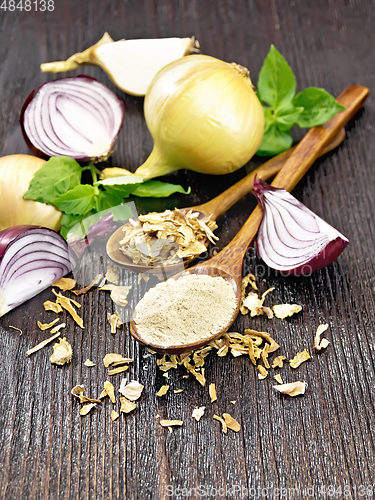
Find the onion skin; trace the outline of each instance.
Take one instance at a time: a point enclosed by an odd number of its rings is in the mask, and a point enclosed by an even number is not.
[[[253,191],[263,209],[263,217],[260,225],[256,242],[257,251],[264,262],[271,268],[287,276],[309,276],[313,272],[331,264],[342,252],[348,244],[348,239],[302,204],[287,191],[269,185],[260,179],[255,179]]]
[[[75,261],[65,240],[57,233],[50,229],[37,226],[25,225],[5,229],[0,232],[0,317],[39,293],[73,269]]]
[[[26,99],[22,107],[19,121],[24,139],[29,148],[36,156],[47,159],[53,156],[69,156],[80,162],[97,162],[107,160],[114,150],[114,144],[121,130],[125,115],[125,106],[122,100],[113,92],[107,87],[94,78],[84,75],[76,76],[52,80],[41,85],[37,90],[33,90]],[[103,101],[107,100],[108,106],[108,114],[105,118],[110,121],[116,122],[116,115],[110,112],[111,106],[115,108],[118,107],[117,111],[121,117],[118,126],[114,127],[115,131],[111,130],[110,136],[111,144],[108,144],[104,151],[97,154],[89,154],[86,152],[78,150],[75,146],[64,143],[62,139],[60,144],[55,141],[60,139],[55,131],[55,137],[49,137],[50,144],[46,146],[42,139],[40,140],[47,150],[44,150],[34,144],[30,138],[25,126],[25,122],[28,109],[34,99],[42,92],[44,87],[55,83],[57,86],[60,82],[63,84],[70,81],[88,85],[86,94],[82,93],[82,100],[83,108],[88,108],[92,106],[91,110],[92,114],[100,115],[100,111],[94,108],[95,101],[92,96],[88,97],[92,90],[98,97],[103,91]],[[77,91],[77,89],[70,90],[66,89],[60,89],[61,95],[67,97],[73,104],[77,99],[77,95],[73,100],[70,91]],[[54,123],[51,117],[56,110],[53,107],[48,120],[54,131]],[[51,95],[46,90],[47,98],[43,97],[46,101],[45,108],[49,103]],[[77,134],[84,135],[85,129],[76,127]],[[69,124],[68,118],[73,115],[60,113]],[[53,154],[47,149],[54,142]],[[96,84],[96,88],[89,89],[91,83]],[[104,104],[101,102],[97,101],[99,106]],[[84,98],[89,99],[86,103]],[[101,126],[105,126],[102,121]],[[49,134],[44,130],[47,136]]]
[[[0,231],[6,228],[19,225],[36,225],[49,228],[56,231],[60,230],[62,214],[56,207],[32,200],[24,200],[23,196],[28,189],[31,181],[35,174],[44,164],[45,160],[28,155],[9,155],[0,158]]]
[[[256,152],[262,140],[264,131],[264,115],[262,107],[253,89],[248,70],[236,64],[230,64],[210,56],[192,55],[177,60],[164,67],[153,79],[147,91],[144,106],[146,122],[154,141],[154,147],[149,159],[134,172],[146,180],[183,168],[206,174],[217,175],[228,174],[244,166]]]

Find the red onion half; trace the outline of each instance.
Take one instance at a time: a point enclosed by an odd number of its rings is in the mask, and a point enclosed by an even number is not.
[[[85,76],[79,76],[60,79],[48,82],[42,85],[37,91],[33,91],[27,99],[22,108],[20,121],[24,137],[31,150],[37,155],[42,157],[61,156],[68,156],[80,161],[104,161],[113,151],[113,145],[123,124],[125,109],[123,101],[107,87],[93,78]]]
[[[52,230],[36,226],[14,226],[0,232],[0,317],[19,305],[41,292],[57,280],[72,270],[75,264],[65,240],[57,233]]]
[[[263,209],[263,218],[259,229],[256,243],[259,255],[268,266],[278,271],[294,275],[307,275],[332,263],[341,253],[348,243],[348,239],[306,207],[288,192],[282,189],[274,188],[260,179],[255,179],[253,191]]]

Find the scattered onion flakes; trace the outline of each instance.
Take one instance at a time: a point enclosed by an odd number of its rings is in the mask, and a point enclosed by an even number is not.
[[[159,422],[162,427],[166,427],[179,426],[183,425],[183,421],[181,420],[160,420]]]
[[[111,299],[116,305],[124,307],[128,304],[127,297],[131,288],[131,286],[114,286],[112,289],[110,296]]]
[[[227,413],[223,413],[224,420],[227,427],[228,428],[236,432],[238,432],[241,428],[240,424],[229,414]]]
[[[183,392],[183,389],[176,389],[172,392],[174,392],[174,394],[178,394]]]
[[[192,413],[192,417],[195,418],[196,421],[199,421],[204,414],[205,408],[204,406],[200,407],[195,407],[195,408]]]
[[[115,395],[114,391],[114,387],[111,382],[107,381],[105,381],[104,384],[104,388],[112,403],[116,403]]]
[[[83,416],[87,415],[96,405],[95,403],[90,403],[83,405],[80,410],[80,415]]]
[[[100,399],[95,399],[84,396],[85,388],[85,387],[81,385],[77,385],[71,390],[71,394],[78,399],[80,403],[85,403],[89,402],[94,403],[101,403]]]
[[[273,388],[282,393],[293,397],[298,395],[302,395],[305,393],[306,387],[307,386],[305,382],[298,381],[296,382],[279,385],[273,386]]]
[[[217,415],[213,415],[213,418],[221,423],[222,427],[222,430],[224,434],[227,434],[227,425],[223,419]]]
[[[114,410],[112,410],[111,413],[111,420],[114,421],[119,418],[119,413],[118,413]]]
[[[107,318],[111,326],[111,330],[110,330],[112,334],[116,334],[116,329],[120,328],[123,324],[123,323],[119,314],[116,310],[113,314],[107,313]]]
[[[56,313],[60,313],[63,310],[60,304],[58,304],[49,300],[48,300],[44,302],[44,309],[47,311],[52,311]]]
[[[78,296],[86,293],[94,286],[99,284],[103,277],[103,275],[102,274],[98,274],[92,281],[89,285],[81,289],[72,291],[74,294]]]
[[[129,366],[119,366],[121,367],[114,368],[110,370],[107,371],[108,375],[113,375],[127,371],[129,368]]]
[[[62,295],[62,294],[58,293],[57,294],[53,288],[52,291],[56,296],[56,303],[69,312],[73,319],[80,327],[80,328],[84,329],[83,322],[82,318],[78,315],[72,304],[74,304],[76,307],[81,308],[81,304],[72,299]]]
[[[39,321],[37,321],[37,324],[40,330],[44,331],[52,327],[55,323],[59,321],[60,318],[57,318],[51,322],[47,324],[43,324]]]
[[[263,293],[261,297],[259,298],[257,293],[251,292],[242,300],[241,309],[241,314],[247,314],[249,311],[251,317],[266,314],[269,319],[273,319],[273,314],[271,309],[267,307],[267,308],[263,306],[264,301],[268,293],[272,292],[276,287],[271,287]]]
[[[286,357],[282,355],[275,357],[272,364],[272,368],[280,367],[281,369],[283,366],[283,362],[286,358]]]
[[[66,278],[62,277],[51,285],[59,288],[63,291],[67,291],[71,290],[75,287],[76,283],[76,280],[70,278]]]
[[[215,384],[213,383],[212,382],[209,386],[209,394],[211,399],[211,403],[217,401],[216,388]]]
[[[50,362],[61,366],[67,363],[71,362],[73,352],[72,347],[69,342],[67,342],[65,336],[63,339],[59,338],[59,343],[54,344],[53,348],[54,352],[50,358]]]
[[[132,411],[137,407],[136,403],[134,403],[130,401],[124,397],[120,397],[121,406],[120,408],[120,412],[126,413],[130,413]]]
[[[268,375],[268,373],[266,369],[261,365],[257,365],[257,368],[260,373],[258,374],[258,378],[261,380],[266,378]]]
[[[53,334],[57,332],[66,327],[66,324],[64,323],[60,323],[62,324],[57,325],[53,328],[51,329],[50,333]]]
[[[44,347],[49,343],[51,342],[59,336],[59,333],[56,333],[56,334],[49,338],[43,341],[36,346],[26,352],[26,356],[27,354],[28,356],[35,352],[36,352]]]
[[[144,386],[137,381],[133,380],[127,384],[125,379],[123,379],[120,385],[120,387],[119,392],[129,400],[131,401],[135,401],[139,399],[142,393]]]
[[[20,334],[21,336],[23,332],[22,331],[20,328],[10,325],[9,324],[9,328],[11,328],[15,330],[20,332]]]
[[[90,359],[86,359],[86,362],[85,360],[84,365],[88,367],[92,367],[95,366],[95,362],[94,364]]]
[[[323,338],[324,339],[320,339],[321,335],[328,329],[328,324],[320,324],[317,329],[316,334],[314,340],[314,349],[318,350],[325,349],[330,343],[327,339]]]
[[[306,349],[305,350],[301,352],[296,354],[296,355],[293,359],[289,361],[290,366],[295,369],[299,367],[303,362],[308,360],[309,358],[310,360],[310,356],[308,353]]]
[[[274,376],[275,380],[280,384],[283,384],[283,382],[282,378],[280,374],[278,374]]]
[[[281,304],[277,305],[273,305],[273,311],[276,317],[280,319],[284,319],[293,315],[301,311],[302,310],[302,306],[297,304]]]
[[[119,271],[116,269],[111,265],[109,265],[105,275],[106,280],[111,283],[118,285],[119,281]]]
[[[130,358],[125,358],[121,355],[116,353],[108,353],[110,354],[106,354],[103,360],[104,365],[107,369],[112,363],[114,366],[120,364],[128,363],[134,361]]]
[[[157,396],[160,397],[164,396],[168,391],[170,386],[168,385],[163,385],[159,390],[157,393]]]

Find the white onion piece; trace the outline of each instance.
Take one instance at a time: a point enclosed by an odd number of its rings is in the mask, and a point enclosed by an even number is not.
[[[15,226],[0,232],[0,317],[39,293],[73,269],[74,265],[74,260],[64,239],[57,233],[49,229],[35,226]]]
[[[341,253],[348,243],[348,239],[302,204],[288,192],[282,189],[278,189],[270,186],[260,179],[254,181],[254,193],[263,208],[263,218],[259,229],[256,243],[259,255],[266,264],[273,269],[295,275],[307,275],[333,262]]]
[[[124,118],[125,110],[123,102],[107,87],[93,78],[84,76],[65,78],[48,82],[41,86],[36,93],[32,93],[25,102],[21,115],[21,125],[25,139],[29,146],[36,154],[41,153],[46,156],[69,156],[80,161],[98,161],[105,160],[112,153],[114,142],[121,128]]]

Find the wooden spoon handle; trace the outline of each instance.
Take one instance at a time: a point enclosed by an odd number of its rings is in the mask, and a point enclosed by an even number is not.
[[[278,173],[295,150],[296,146],[293,147],[279,154],[252,171],[247,175],[215,198],[203,204],[191,208],[199,211],[208,216],[211,215],[214,220],[219,219],[223,214],[243,197],[253,189],[254,181],[255,176],[260,177],[265,181],[273,177]],[[322,156],[335,148],[342,142],[345,137],[345,131],[343,127],[330,143],[325,147],[319,156]]]
[[[291,191],[318,157],[327,145],[338,132],[354,115],[363,105],[369,93],[368,89],[361,86],[351,85],[336,99],[347,108],[322,126],[312,128],[297,146],[273,181],[271,185]],[[242,260],[245,252],[255,237],[262,219],[262,210],[259,205],[254,210],[244,225],[234,238],[217,256],[210,260],[210,265],[220,266],[228,266],[228,264],[233,264],[236,254],[242,267]]]

